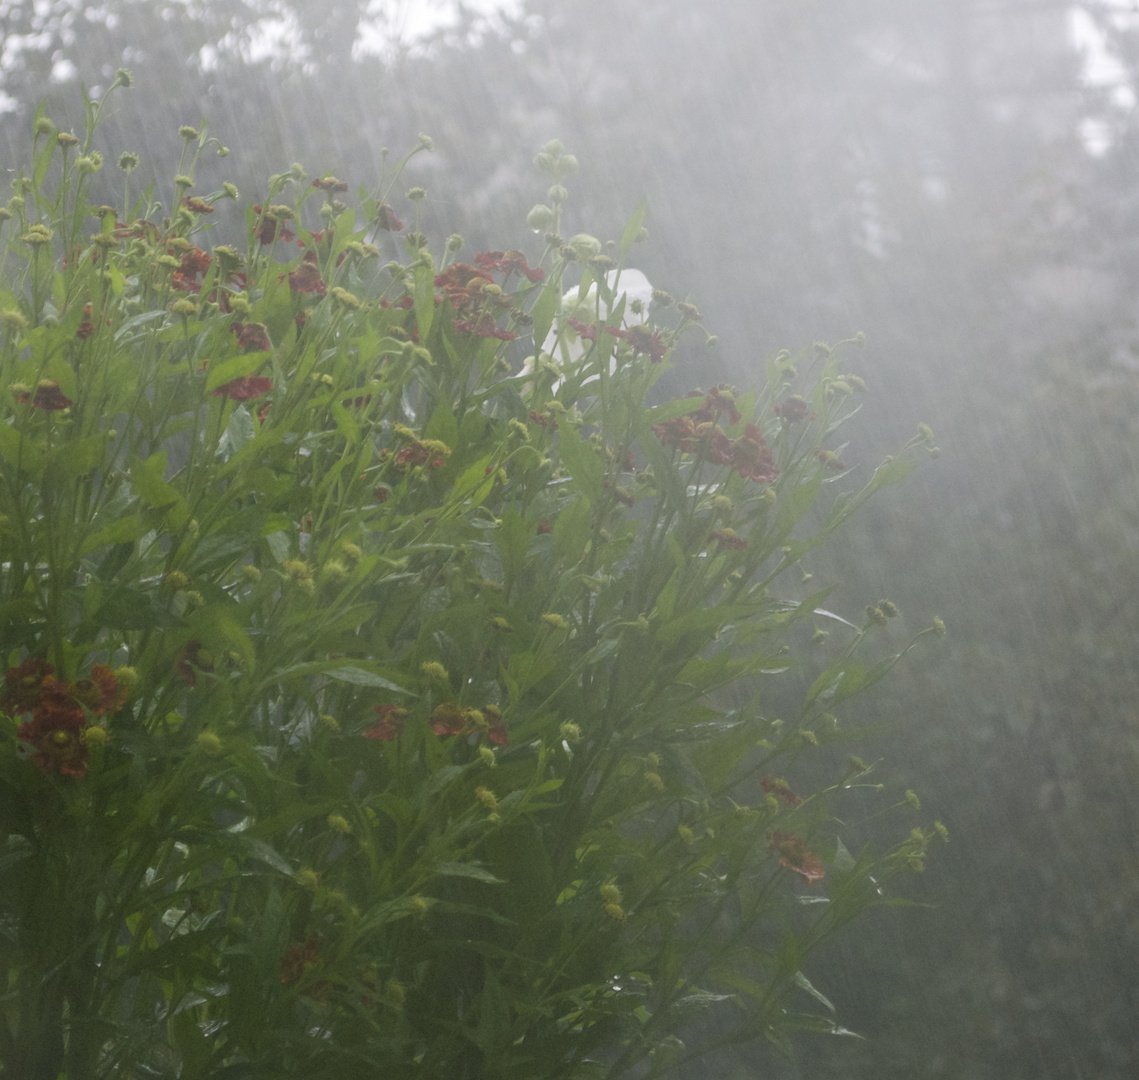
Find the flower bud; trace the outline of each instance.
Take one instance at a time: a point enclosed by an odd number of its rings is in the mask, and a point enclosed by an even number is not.
[[[527,216],[527,223],[534,232],[540,232],[550,227],[554,220],[554,211],[545,205],[539,204],[531,209]]]

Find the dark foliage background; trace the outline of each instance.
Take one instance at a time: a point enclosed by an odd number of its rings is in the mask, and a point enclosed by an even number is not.
[[[836,563],[812,566],[817,578],[841,583],[829,606],[849,614],[888,594],[917,627],[939,612],[951,628],[946,649],[904,670],[874,713],[840,718],[875,735],[857,752],[883,757],[888,780],[912,786],[952,833],[922,882],[927,908],[883,911],[812,977],[865,1040],[805,1041],[787,1073],[816,1077],[1123,1078],[1135,1075],[1139,896],[1136,557],[1135,418],[1139,394],[1135,79],[1139,76],[1139,28],[1120,4],[1090,0],[1079,10],[1115,61],[1092,81],[1071,41],[1072,9],[1038,0],[863,0],[766,0],[698,5],[675,1],[533,0],[489,22],[470,10],[427,42],[400,39],[400,3],[372,13],[365,1],[73,0],[2,4],[0,145],[16,170],[37,100],[61,127],[81,128],[78,84],[104,88],[121,65],[138,79],[104,130],[105,151],[138,150],[152,175],[167,175],[181,148],[177,127],[204,118],[232,155],[202,163],[198,192],[232,179],[246,194],[294,161],[369,186],[379,178],[385,145],[398,157],[426,130],[437,144],[391,194],[400,217],[415,219],[402,187],[427,186],[421,227],[431,234],[463,233],[471,252],[512,234],[543,190],[530,158],[545,140],[558,136],[583,164],[571,181],[571,213],[614,236],[642,193],[648,194],[651,240],[638,263],[656,285],[694,295],[721,347],[690,356],[687,385],[755,381],[773,351],[866,331],[870,343],[861,368],[873,392],[853,436],[866,465],[925,419],[938,434],[944,457],[878,506]],[[743,1047],[734,1062],[743,1076],[764,1051]],[[110,158],[104,173],[110,203],[119,183]],[[218,235],[243,225],[219,212]]]

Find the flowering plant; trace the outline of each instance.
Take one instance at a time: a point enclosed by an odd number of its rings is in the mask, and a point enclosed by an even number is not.
[[[916,828],[883,853],[849,853],[829,806],[870,772],[858,759],[826,764],[842,702],[877,682],[913,643],[866,666],[862,648],[896,612],[883,600],[856,624],[830,615],[790,571],[878,489],[903,478],[912,462],[888,460],[855,493],[828,499],[847,471],[829,446],[860,380],[842,374],[837,349],[772,359],[762,392],[717,388],[646,404],[685,336],[706,337],[694,306],[621,291],[620,273],[643,227],[639,208],[608,258],[592,238],[556,235],[570,157],[552,143],[538,160],[554,176],[542,258],[504,249],[457,262],[458,237],[436,262],[419,230],[406,230],[386,200],[397,173],[347,203],[347,183],[294,169],[270,178],[265,198],[245,210],[243,245],[205,243],[236,190],[189,195],[207,130],[190,128],[166,216],[149,191],[116,207],[92,205],[99,103],[90,102],[83,140],[36,114],[31,165],[0,218],[0,657],[0,774],[3,1075],[24,1080],[100,1077],[331,1077],[375,1063],[403,1077],[656,1075],[719,1044],[838,1026],[804,971],[813,948],[884,892],[893,873],[919,866],[936,828]],[[787,722],[768,711],[772,682],[812,647],[824,655]],[[830,776],[810,791],[792,780],[807,754]],[[821,620],[836,621],[847,642],[812,646]],[[692,1024],[706,1009],[723,1014],[709,1039]]]

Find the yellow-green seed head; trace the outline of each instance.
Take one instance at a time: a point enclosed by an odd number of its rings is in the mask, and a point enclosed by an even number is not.
[[[223,745],[221,739],[213,732],[205,731],[198,735],[196,741],[196,746],[209,756],[217,756],[221,754],[223,749]]]
[[[94,725],[85,728],[81,735],[81,741],[89,746],[103,746],[109,741],[110,736],[105,727]]]
[[[608,903],[618,904],[622,903],[622,895],[618,886],[613,883],[608,883],[600,886],[599,893],[603,902]]]

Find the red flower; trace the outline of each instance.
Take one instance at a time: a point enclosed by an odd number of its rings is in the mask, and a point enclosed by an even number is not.
[[[223,396],[235,401],[243,401],[256,399],[262,397],[272,389],[272,379],[268,377],[259,377],[245,376],[218,387],[211,391],[212,396]]]
[[[581,339],[596,342],[597,332],[597,327],[586,324],[574,318],[569,318],[567,321],[568,325],[578,334]]]
[[[652,363],[660,363],[668,350],[659,331],[651,331],[645,324],[638,324],[623,330],[615,328],[605,328],[605,333],[618,338],[625,339],[634,353],[649,355]]]
[[[215,207],[207,203],[200,198],[188,195],[183,197],[182,205],[193,212],[200,213],[209,214],[214,212]]]
[[[382,486],[378,486],[373,489],[373,496],[376,502],[382,504],[386,502],[390,494],[388,489]]]
[[[72,684],[71,693],[73,698],[97,716],[116,711],[126,702],[128,689],[120,684],[108,667],[100,664],[93,664],[90,679],[79,680]]]
[[[287,242],[295,239],[295,235],[286,223],[282,223],[271,211],[267,210],[262,214],[262,207],[259,203],[252,207],[254,213],[258,215],[256,237],[263,246],[268,246],[278,239]]]
[[[188,292],[196,292],[200,291],[202,283],[201,279],[211,265],[212,257],[209,253],[196,247],[192,246],[182,253],[180,265],[172,276],[171,284],[176,290]]]
[[[778,852],[780,865],[800,875],[808,885],[825,877],[825,869],[817,856],[807,851],[803,840],[791,833],[776,831],[768,835],[770,849]]]
[[[793,423],[807,419],[810,414],[809,404],[800,396],[792,395],[780,405],[775,406],[772,410],[773,414],[779,417],[788,423]]]
[[[30,404],[32,408],[50,412],[63,410],[71,407],[75,404],[63,394],[57,382],[45,379],[40,381],[34,393],[22,392],[18,395],[18,402],[26,404]]]
[[[197,640],[191,640],[186,642],[180,651],[175,664],[175,672],[180,681],[185,685],[191,687],[195,686],[197,670],[205,672],[213,672],[212,660],[204,649],[201,642]]]
[[[742,550],[748,548],[748,542],[746,538],[742,537],[733,530],[729,528],[717,530],[709,534],[709,541],[714,540],[723,548],[734,550]]]
[[[503,717],[497,706],[488,703],[482,710],[486,723],[486,735],[489,741],[498,746],[508,746],[508,736]]]
[[[289,286],[292,291],[298,293],[312,293],[322,297],[326,294],[326,286],[321,277],[315,258],[309,259],[310,252],[301,263],[292,271],[288,275]]]
[[[460,734],[466,725],[466,716],[464,710],[455,703],[446,702],[436,706],[431,715],[431,729],[438,736],[452,736]]]
[[[764,777],[761,781],[761,788],[765,793],[772,794],[785,805],[795,805],[803,803],[803,799],[791,791],[789,785],[785,780],[768,777]]]
[[[380,718],[379,722],[363,732],[364,736],[369,739],[383,741],[394,741],[402,732],[409,710],[395,705],[386,704],[376,706],[375,711]]]
[[[494,338],[504,341],[513,341],[516,336],[514,332],[507,329],[497,327],[489,314],[485,314],[476,319],[455,320],[454,325],[455,329],[467,333],[472,333],[485,338]]]
[[[711,388],[706,397],[704,405],[699,413],[707,415],[707,419],[716,420],[720,413],[726,413],[730,424],[739,423],[742,418],[737,408],[734,388],[726,385],[721,384]]]
[[[44,694],[33,712],[33,719],[19,727],[18,734],[20,740],[36,748],[31,758],[40,769],[74,777],[82,777],[87,773],[88,751],[81,738],[85,722],[83,710],[70,696],[71,687],[68,683],[56,681],[49,676],[44,681]]]
[[[43,698],[45,680],[55,672],[53,666],[44,659],[36,657],[28,657],[22,664],[7,671],[5,676],[6,690],[0,697],[0,709],[9,715],[16,716],[34,709]]]
[[[746,426],[744,435],[732,444],[730,463],[733,469],[742,476],[760,483],[771,483],[779,476],[772,452],[765,444],[762,434],[756,426],[750,424]]]
[[[267,333],[267,329],[263,324],[255,322],[231,324],[230,331],[237,336],[239,346],[247,351],[269,351],[273,348]]]
[[[504,251],[491,251],[478,253],[474,257],[475,264],[482,269],[497,270],[504,273],[508,276],[512,273],[519,273],[533,283],[539,283],[544,280],[545,275],[543,270],[539,268],[531,268],[522,252],[516,250]]]
[[[84,340],[90,336],[95,330],[94,324],[91,322],[92,310],[92,305],[89,303],[84,306],[83,313],[83,320],[77,330],[76,335],[80,340]]]
[[[435,277],[435,286],[443,291],[457,311],[476,299],[481,298],[486,284],[494,284],[492,275],[486,271],[464,263],[457,263]]]
[[[311,184],[311,187],[330,192],[347,192],[349,188],[348,182],[338,180],[335,176],[324,178],[314,179]]]
[[[380,229],[387,231],[401,231],[404,227],[403,222],[396,217],[392,208],[387,204],[381,204],[378,211],[377,224]]]

